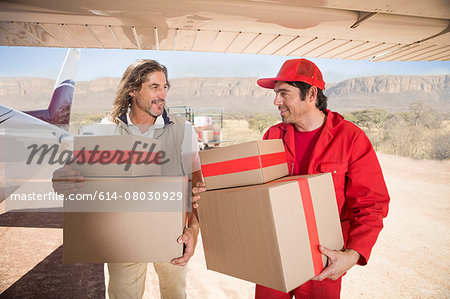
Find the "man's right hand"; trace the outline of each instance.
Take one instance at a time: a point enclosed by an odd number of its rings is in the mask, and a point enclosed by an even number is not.
[[[196,209],[197,209],[199,204],[200,196],[199,194],[206,191],[205,183],[200,181],[196,183],[196,184],[192,189],[192,198],[193,208]]]
[[[66,195],[74,193],[81,187],[83,180],[84,182],[84,177],[80,175],[79,171],[73,170],[70,166],[66,165],[65,166],[54,171],[52,180],[54,192],[55,191],[58,193]]]

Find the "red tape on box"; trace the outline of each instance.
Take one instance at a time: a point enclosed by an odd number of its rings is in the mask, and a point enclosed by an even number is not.
[[[307,226],[308,236],[311,250],[312,258],[313,262],[314,272],[316,276],[322,271],[323,267],[322,259],[321,254],[318,248],[320,244],[319,239],[317,225],[312,201],[311,194],[308,181],[306,178],[299,178],[301,179],[296,179],[299,185],[300,192]],[[287,180],[279,180],[270,183],[281,182],[288,182],[293,180],[285,179]]]
[[[201,165],[203,177],[215,176],[233,173],[240,172],[248,171],[257,169],[281,164],[286,163],[286,156],[284,152],[275,153],[248,157],[219,162]]]
[[[311,250],[315,275],[317,276],[322,271],[323,267],[321,254],[319,250],[319,239],[317,225],[315,217],[314,209],[311,196],[308,180],[306,178],[302,178],[297,180],[299,185],[306,221]]]

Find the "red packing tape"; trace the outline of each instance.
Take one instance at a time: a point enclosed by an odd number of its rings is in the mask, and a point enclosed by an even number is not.
[[[248,171],[257,169],[281,164],[286,163],[286,157],[285,152],[280,152],[276,153],[268,154],[257,156],[253,156],[220,162],[213,163],[201,165],[203,177],[215,176],[233,173],[240,172]]]
[[[321,254],[319,250],[319,239],[317,226],[311,195],[308,181],[305,177],[300,179],[297,179],[299,186],[303,205],[306,221],[311,250],[314,269],[314,272],[316,276],[322,271],[323,267],[322,259]]]

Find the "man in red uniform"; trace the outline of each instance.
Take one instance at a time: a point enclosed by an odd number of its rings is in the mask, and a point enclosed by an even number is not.
[[[282,139],[284,143],[290,174],[295,175],[331,172],[332,173],[345,244],[345,248],[341,251],[331,250],[319,245],[320,252],[328,257],[328,264],[319,275],[290,292],[286,293],[257,285],[255,297],[259,299],[264,298],[303,298],[340,298],[341,276],[356,264],[365,265],[369,258],[371,250],[383,225],[383,218],[387,216],[389,197],[378,160],[371,144],[364,132],[355,125],[347,121],[340,115],[327,109],[327,97],[322,93],[325,85],[321,72],[315,64],[305,59],[293,59],[285,62],[275,78],[258,79],[258,86],[275,90],[274,105],[278,107],[283,122],[271,127],[264,135],[264,139]]]

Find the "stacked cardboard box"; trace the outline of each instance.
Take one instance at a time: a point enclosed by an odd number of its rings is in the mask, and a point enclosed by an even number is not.
[[[206,143],[210,143],[217,142],[221,141],[222,137],[222,135],[221,128],[217,126],[196,126],[194,128],[198,136],[198,138],[199,142]]]
[[[214,130],[210,129],[204,129],[199,131],[199,140],[204,143],[208,143],[214,141],[215,141]]]
[[[275,140],[253,141],[224,147],[216,148],[200,152],[200,158],[202,166],[202,172],[206,186],[208,190],[264,183],[288,175],[284,146],[281,140],[277,139]]]
[[[79,155],[77,160],[84,159],[82,164],[73,163],[74,167],[86,178],[75,194],[71,194],[72,200],[65,200],[63,260],[68,263],[138,262],[166,262],[183,255],[183,246],[175,242],[182,233],[186,223],[187,200],[186,198],[188,185],[186,176],[161,176],[161,166],[157,163],[159,158],[156,154],[161,151],[160,141],[139,136],[128,135],[124,136],[85,136],[74,138],[74,156]],[[118,158],[113,158],[118,152],[123,154]],[[109,159],[106,164],[100,159]],[[122,159],[123,164],[117,159]]]
[[[249,186],[208,191],[201,195],[202,199],[199,208],[199,217],[207,267],[213,270],[281,291],[287,292],[299,286],[321,272],[326,263],[326,257],[320,254],[317,246],[320,244],[331,249],[339,250],[344,246],[332,178],[330,173],[304,176],[289,176],[270,182]],[[221,188],[218,181],[213,188]],[[225,181],[223,187],[229,185]]]
[[[195,115],[194,117],[194,121],[195,127],[203,127],[212,126],[213,124],[213,119],[211,116],[199,115]]]
[[[222,132],[220,127],[215,126],[214,128],[213,126],[214,136],[214,141],[221,141],[222,139]]]

